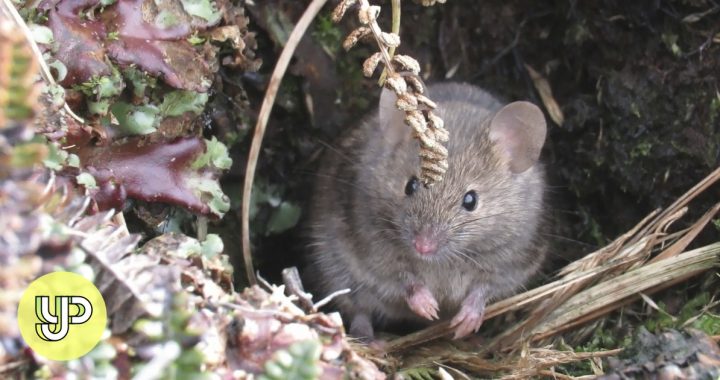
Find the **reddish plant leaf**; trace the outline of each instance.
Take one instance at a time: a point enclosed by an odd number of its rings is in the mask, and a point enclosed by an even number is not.
[[[185,40],[193,31],[207,28],[209,24],[200,22],[197,17],[190,17],[183,10],[179,1],[160,2],[157,6],[154,1],[138,0],[119,0],[113,7],[104,12],[102,16],[109,28],[113,27],[117,28],[118,40],[111,42],[108,47],[108,55],[122,65],[136,64],[137,66],[154,75],[161,75],[167,84],[176,88],[206,92],[211,83],[209,66],[192,45]],[[175,26],[165,27],[157,24],[161,10],[169,18],[174,20]]]
[[[43,9],[49,10],[48,24],[52,31],[58,48],[56,58],[66,65],[68,72],[61,84],[65,86],[70,86],[88,81],[93,77],[109,75],[111,71],[109,66],[104,60],[105,52],[101,42],[106,36],[105,26],[102,22],[84,19],[78,17],[86,8],[96,6],[99,2],[95,0],[66,0],[57,2],[49,1],[42,5]]]
[[[56,58],[66,65],[68,73],[62,84],[68,86],[85,82],[94,77],[110,75],[110,65],[105,60],[105,55],[122,66],[134,65],[154,75],[162,77],[168,85],[176,88],[204,92],[210,87],[211,69],[199,50],[185,40],[194,32],[208,28],[210,24],[197,17],[186,15],[179,1],[156,2],[143,0],[119,0],[99,14],[97,20],[88,19],[87,13],[99,5],[98,0],[50,0],[43,4],[42,8],[49,11],[49,26],[52,30],[58,47]],[[163,19],[175,21],[173,26],[156,25]],[[111,32],[114,38],[107,39]]]
[[[205,151],[205,143],[201,137],[179,138],[173,141],[144,145],[142,139],[131,139],[122,144],[109,146],[80,149],[76,151],[87,171],[95,177],[98,187],[94,192],[93,196],[101,209],[115,208],[121,209],[126,197],[152,202],[160,202],[182,206],[194,212],[205,214],[210,214],[210,208],[191,188],[193,178],[205,175],[212,176],[212,172],[205,174],[191,168],[192,161]]]
[[[161,76],[166,83],[174,88],[203,92],[207,91],[211,83],[210,72],[205,60],[201,59],[193,47],[185,41],[158,41],[130,38],[123,38],[108,45],[108,55],[122,65],[135,64],[151,74]]]

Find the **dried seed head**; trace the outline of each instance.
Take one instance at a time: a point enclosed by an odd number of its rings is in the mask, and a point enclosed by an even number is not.
[[[381,35],[381,39],[388,47],[392,47],[392,48],[396,47],[400,45],[400,39],[399,34],[382,32]]]
[[[366,3],[363,3],[360,10],[358,14],[358,18],[361,24],[366,25],[370,24],[376,20],[380,12],[381,8],[378,6],[371,6]]]
[[[445,167],[440,165],[436,162],[428,160],[423,160],[421,163],[421,169],[425,170],[429,170],[430,172],[437,173],[444,173],[447,169],[446,165]]]
[[[398,96],[403,93],[407,92],[407,85],[403,77],[397,74],[389,74],[386,79],[385,87],[395,92]]]
[[[441,173],[435,173],[429,170],[421,170],[421,182],[426,185],[430,185],[437,182],[441,182],[442,180],[442,175],[445,172]]]
[[[332,13],[332,18],[333,22],[337,23],[342,19],[348,8],[355,4],[357,0],[341,0]]]
[[[399,94],[396,103],[396,107],[403,111],[417,111],[418,102],[417,97],[411,93],[405,92],[406,93]]]
[[[431,162],[440,168],[444,169],[448,169],[448,163],[442,155],[432,152],[428,150],[422,150],[419,154],[422,161]]]
[[[444,127],[444,123],[442,119],[434,114],[432,111],[427,112],[427,116],[429,127],[435,131],[435,136],[438,141],[443,142],[447,142],[449,139],[449,133]]]
[[[371,33],[371,29],[365,26],[361,26],[350,33],[346,38],[343,43],[343,47],[346,51],[351,49],[352,47],[356,45],[359,40],[365,37]]]
[[[380,52],[376,52],[364,61],[363,66],[363,74],[367,77],[371,77],[373,73],[382,59],[382,55]]]
[[[407,70],[411,72],[416,75],[419,75],[420,70],[420,66],[418,62],[413,58],[409,56],[405,55],[395,55],[392,60],[396,64],[402,69]]]
[[[417,76],[413,75],[406,75],[408,76],[404,76],[405,81],[413,88],[415,93],[422,94],[424,93],[424,86],[422,82]]]
[[[427,134],[427,130],[424,130],[425,133],[421,133],[417,134],[417,138],[419,139],[422,149],[423,148],[430,150],[431,152],[435,152],[434,147],[436,145],[436,141]]]
[[[413,130],[416,137],[425,133],[427,126],[425,121],[421,112],[417,111],[409,111],[411,112],[406,112],[405,123],[409,125]]]
[[[364,38],[372,34],[380,50],[365,60],[363,64],[363,74],[370,78],[381,62],[385,63],[387,76],[383,85],[397,95],[396,107],[405,113],[405,123],[412,128],[413,136],[419,141],[421,165],[420,180],[427,185],[440,181],[448,166],[448,152],[443,143],[448,141],[449,133],[444,127],[442,119],[431,112],[438,106],[424,94],[425,87],[419,76],[420,64],[410,56],[399,55],[389,58],[386,49],[398,47],[401,41],[398,34],[382,32],[377,23],[377,18],[380,12],[380,6],[371,6],[367,0],[342,0],[333,13],[333,21],[339,21],[350,6],[359,3],[358,18],[362,26],[352,31],[343,42],[343,46],[347,51]],[[429,5],[446,0],[422,0],[424,4]],[[399,71],[406,72],[400,76]]]
[[[434,109],[438,106],[432,100],[423,95],[419,94],[417,94],[417,99],[418,103],[427,107],[430,109]]]
[[[436,129],[444,129],[444,121],[439,117],[432,112],[433,111],[428,111],[427,114],[427,118],[430,125],[432,127]]]

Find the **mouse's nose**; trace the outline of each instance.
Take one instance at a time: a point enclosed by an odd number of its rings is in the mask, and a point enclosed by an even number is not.
[[[430,234],[421,232],[415,236],[414,241],[414,245],[415,249],[419,254],[424,255],[431,255],[435,253],[437,249],[438,245],[437,239],[430,236]]]

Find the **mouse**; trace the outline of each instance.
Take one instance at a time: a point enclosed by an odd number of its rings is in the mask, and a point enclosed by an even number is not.
[[[324,296],[342,289],[350,289],[350,293],[334,298],[333,303],[349,325],[348,333],[356,338],[374,339],[376,330],[392,324],[429,324],[437,320],[450,320],[455,339],[465,337],[480,330],[487,303],[516,293],[538,272],[547,253],[541,231],[545,222],[545,175],[539,157],[546,138],[546,123],[544,113],[533,103],[521,101],[505,104],[479,87],[463,83],[440,83],[427,86],[426,91],[438,107],[433,111],[443,119],[450,136],[448,144],[448,168],[441,181],[426,187],[420,180],[419,147],[404,119],[404,113],[395,108],[396,94],[383,88],[377,109],[325,151],[315,180],[309,218],[309,250],[306,278],[315,294]]]

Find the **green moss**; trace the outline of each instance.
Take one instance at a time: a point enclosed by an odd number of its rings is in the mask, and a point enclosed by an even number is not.
[[[631,152],[630,155],[633,159],[641,157],[646,157],[650,155],[653,144],[651,142],[647,141],[642,141],[635,146]]]
[[[711,295],[707,292],[703,292],[686,301],[676,316],[671,315],[665,311],[666,307],[662,302],[658,302],[658,306],[660,310],[655,312],[655,314],[644,322],[644,326],[651,332],[658,332],[667,328],[680,329],[687,327],[692,327],[700,330],[709,335],[717,335],[720,331],[720,316],[706,309],[707,305],[711,303]]]
[[[312,35],[314,38],[329,55],[334,56],[338,54],[341,50],[343,38],[344,38],[343,33],[338,26],[332,20],[330,14],[321,13],[321,14],[317,16],[314,22],[314,26],[312,31]]]

